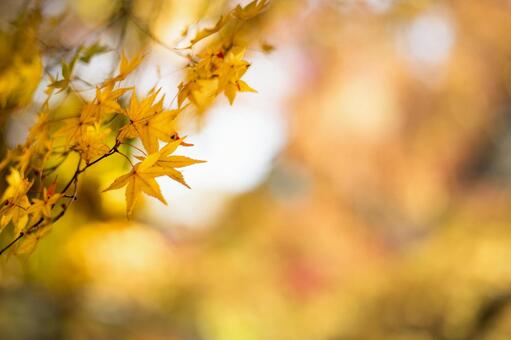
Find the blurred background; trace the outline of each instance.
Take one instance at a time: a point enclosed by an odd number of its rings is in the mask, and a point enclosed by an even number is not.
[[[0,259],[0,339],[173,339],[178,340],[413,339],[511,339],[511,1],[505,0],[273,0],[267,11],[250,23],[248,59],[252,64],[244,79],[259,93],[240,94],[233,107],[222,97],[200,117],[183,117],[181,127],[194,147],[183,150],[183,154],[208,161],[183,171],[192,191],[164,179],[160,182],[168,207],[146,198],[131,221],[126,219],[123,192],[100,193],[126,165],[107,163],[91,169],[81,186],[75,206],[28,255]],[[21,143],[44,97],[45,80],[34,66],[41,62],[50,74],[70,46],[99,40],[114,50],[97,56],[78,73],[90,83],[100,82],[111,70],[118,50],[148,50],[144,64],[131,81],[145,91],[159,83],[170,106],[187,62],[167,48],[177,45],[186,25],[210,25],[229,8],[248,1],[206,0],[41,0],[42,16],[53,21],[36,36],[12,34],[12,21],[29,1],[4,0],[0,1],[0,93],[20,92],[16,100],[3,101],[1,149]],[[78,99],[66,98],[58,110],[72,110]],[[91,96],[84,86],[83,97]]]

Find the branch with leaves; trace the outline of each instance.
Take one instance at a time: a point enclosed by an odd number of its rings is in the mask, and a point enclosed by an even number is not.
[[[131,168],[127,173],[118,178],[104,191],[125,188],[126,208],[128,217],[132,215],[137,201],[142,193],[156,198],[166,204],[156,178],[166,176],[189,188],[179,168],[203,162],[181,155],[174,154],[178,148],[191,146],[178,133],[176,120],[184,109],[190,107],[199,112],[204,112],[220,94],[224,94],[232,104],[238,92],[254,92],[252,88],[241,79],[250,65],[244,58],[246,47],[237,38],[240,28],[266,8],[269,2],[256,0],[245,6],[238,6],[220,19],[214,27],[198,30],[187,47],[189,63],[186,68],[185,80],[179,85],[177,96],[177,108],[165,108],[163,95],[160,89],[154,88],[144,96],[137,94],[136,85],[126,85],[127,77],[140,67],[143,57],[141,53],[130,59],[121,53],[118,73],[96,85],[94,98],[88,101],[80,97],[83,102],[78,114],[57,118],[53,116],[52,100],[59,93],[79,95],[74,86],[75,81],[84,81],[75,74],[75,66],[80,63],[87,63],[97,54],[106,51],[98,44],[78,48],[67,62],[62,62],[60,76],[50,76],[50,83],[46,91],[47,97],[25,142],[8,152],[0,167],[8,171],[7,186],[1,197],[0,220],[0,233],[12,226],[14,238],[0,250],[0,255],[14,248],[17,253],[29,252],[41,237],[49,230],[51,225],[63,217],[77,196],[80,176],[94,165],[108,158],[116,156],[126,158]],[[55,172],[69,157],[76,157],[77,165],[66,184],[57,182]],[[136,151],[133,158],[124,153],[121,148]],[[193,55],[192,47],[202,43],[199,53]],[[141,148],[132,144],[139,141]]]

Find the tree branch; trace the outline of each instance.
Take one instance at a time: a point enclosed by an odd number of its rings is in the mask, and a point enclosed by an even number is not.
[[[94,161],[86,165],[84,168],[80,169],[81,157],[78,163],[77,168],[73,176],[60,192],[65,197],[70,199],[68,203],[62,206],[62,211],[57,215],[49,221],[49,224],[53,224],[63,217],[70,206],[76,199],[77,190],[78,186],[77,184],[79,175],[87,169],[93,165],[110,156],[117,152],[118,147],[122,144],[117,139],[115,145],[105,154]],[[0,250],[0,256],[26,236],[31,234],[41,227],[41,224],[45,221],[42,217],[25,231],[20,232],[18,236]],[[66,192],[73,183],[75,184],[73,195],[69,196],[65,196]]]

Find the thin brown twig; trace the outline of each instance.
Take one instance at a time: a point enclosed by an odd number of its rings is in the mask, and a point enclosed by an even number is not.
[[[127,155],[123,153],[118,150],[115,151],[115,152],[121,155],[128,160],[128,161],[133,168],[134,166],[134,165],[130,159]]]
[[[145,151],[138,147],[134,145],[129,143],[123,142],[122,144],[133,148],[140,152],[144,155],[147,156],[147,153]]]
[[[181,54],[181,49],[180,49],[170,46],[159,38],[147,28],[143,27],[143,26],[137,17],[130,15],[128,17],[131,22],[142,32],[148,36],[152,40],[157,44],[161,46],[167,50],[175,54],[180,57],[184,58],[188,60],[189,59],[187,55],[182,53]]]

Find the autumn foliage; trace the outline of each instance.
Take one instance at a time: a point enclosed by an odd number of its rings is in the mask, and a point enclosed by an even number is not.
[[[242,78],[251,64],[245,58],[247,43],[240,35],[243,27],[267,8],[268,0],[255,0],[245,6],[238,6],[223,15],[213,27],[201,29],[192,34],[187,47],[172,50],[187,59],[184,78],[175,94],[165,94],[156,86],[145,94],[138,92],[136,83],[131,83],[128,78],[144,61],[143,50],[130,58],[120,52],[118,70],[98,84],[88,84],[96,90],[92,100],[84,100],[78,113],[56,117],[54,113],[55,97],[65,95],[79,95],[74,83],[85,81],[74,74],[77,64],[85,63],[109,49],[98,43],[76,47],[70,56],[62,62],[58,74],[48,74],[49,82],[45,92],[47,97],[24,143],[9,151],[0,164],[0,168],[7,173],[7,187],[3,193],[0,214],[0,232],[13,231],[12,241],[0,249],[0,254],[13,249],[19,253],[30,251],[39,238],[47,232],[52,224],[61,218],[76,199],[81,175],[91,167],[107,158],[114,157],[126,158],[132,168],[109,186],[104,191],[125,188],[127,217],[131,216],[138,198],[143,193],[167,204],[155,179],[164,175],[188,187],[179,169],[201,162],[179,154],[191,146],[178,131],[177,118],[185,109],[201,114],[206,111],[219,95],[224,94],[232,105],[238,92],[256,92]],[[43,19],[36,8],[21,15],[17,28],[10,34],[13,41],[19,36],[36,43],[38,24]],[[17,50],[12,57],[13,69],[21,69],[29,75],[42,75],[42,60],[36,48],[28,59],[24,50]],[[8,73],[0,82],[0,104],[4,109],[11,103],[23,81],[23,76],[15,82],[11,81]],[[70,159],[75,159],[75,171],[64,181],[55,177],[55,172],[63,162]],[[22,98],[17,98],[19,106],[29,102],[34,88]],[[166,96],[175,96],[173,107],[168,107],[163,103]],[[201,44],[197,53],[193,53],[191,47]],[[184,32],[184,36],[190,36],[189,32]]]

